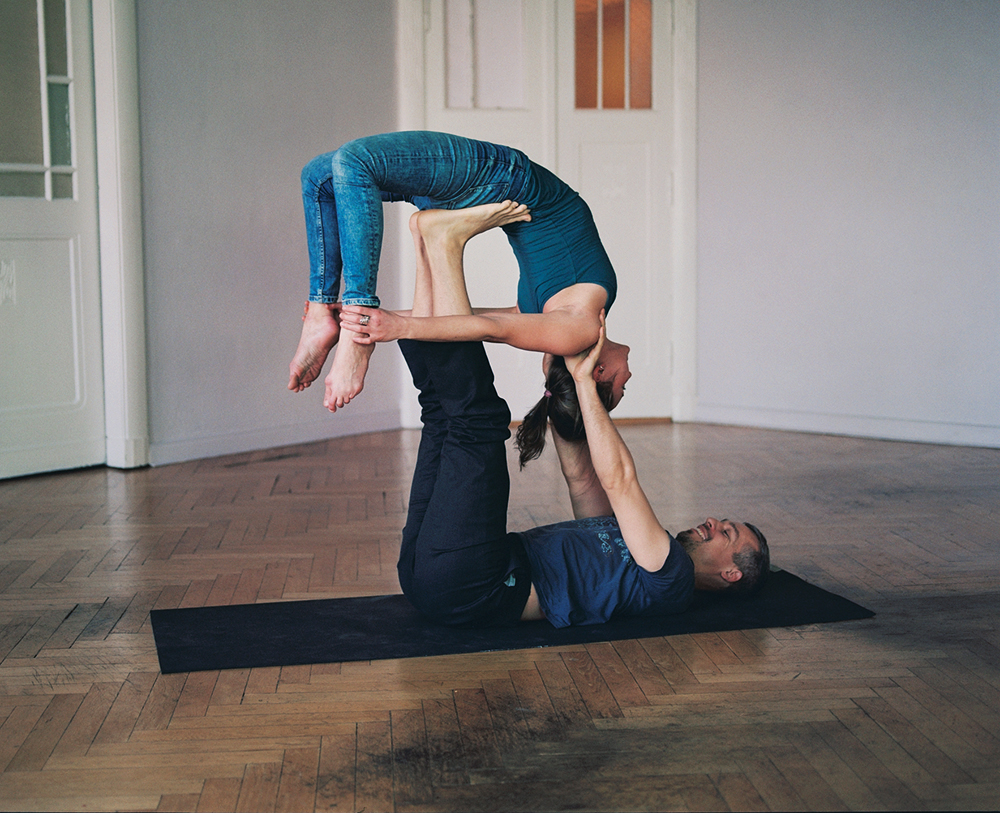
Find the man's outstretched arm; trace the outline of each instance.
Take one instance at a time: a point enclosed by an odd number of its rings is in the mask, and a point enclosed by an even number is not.
[[[573,375],[582,413],[592,466],[614,512],[624,540],[636,563],[647,571],[654,572],[662,567],[670,551],[670,538],[657,519],[638,481],[633,458],[598,395],[593,373],[604,339],[603,316],[599,341],[586,355],[582,354],[567,360],[567,365]]]

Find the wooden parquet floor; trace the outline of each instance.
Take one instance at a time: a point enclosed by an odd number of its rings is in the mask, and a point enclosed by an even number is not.
[[[713,515],[749,519],[767,532],[776,564],[876,610],[875,619],[836,624],[650,639],[561,648],[402,660],[160,675],[149,622],[150,609],[398,592],[395,564],[418,432],[396,431],[130,472],[97,468],[0,482],[0,810],[323,811],[991,810],[1000,804],[1000,450],[921,445],[713,426],[657,424],[622,427],[659,517],[674,531]],[[554,457],[548,454],[514,477],[509,526],[518,528],[569,517]]]

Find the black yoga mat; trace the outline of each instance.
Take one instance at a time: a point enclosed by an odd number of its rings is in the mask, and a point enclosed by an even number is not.
[[[433,624],[422,617],[402,595],[298,601],[151,611],[151,620],[162,673],[399,658],[519,649],[715,631],[790,626],[869,618],[875,613],[850,601],[808,583],[787,571],[773,570],[763,590],[749,601],[700,593],[690,609],[679,615],[620,619],[606,624],[555,629],[546,621],[524,622],[513,627],[486,629],[454,628]]]

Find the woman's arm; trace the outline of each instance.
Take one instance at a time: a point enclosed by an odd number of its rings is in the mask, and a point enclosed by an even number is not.
[[[567,441],[560,437],[557,432],[552,432],[553,442],[557,451],[563,475],[568,488],[575,519],[612,515],[613,511],[611,503],[594,469],[587,441]]]
[[[586,440],[570,441],[563,438],[556,432],[552,431],[552,439],[557,452],[562,472],[569,491],[574,518],[579,519],[611,515],[613,511],[607,495],[595,471]],[[550,371],[550,367],[554,357],[550,353],[543,357],[542,368],[547,380]]]
[[[437,317],[407,317],[391,311],[346,305],[342,310],[341,327],[354,332],[354,341],[361,344],[408,339],[431,341],[483,341],[506,344],[522,349],[562,355],[574,355],[591,346],[597,339],[600,327],[599,321],[580,312],[558,309],[543,314],[525,314],[510,310],[489,311],[475,314]],[[368,317],[367,325],[360,325],[361,317]]]

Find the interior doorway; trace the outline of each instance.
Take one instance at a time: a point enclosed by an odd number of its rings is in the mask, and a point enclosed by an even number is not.
[[[401,82],[402,126],[446,131],[518,147],[576,188],[589,204],[618,276],[619,294],[608,321],[608,335],[631,346],[634,376],[615,417],[671,417],[675,414],[674,315],[677,308],[675,194],[677,149],[676,145],[675,4],[663,0],[428,0],[423,9],[424,38],[417,48],[402,41],[401,65],[420,66],[421,82]],[[467,283],[474,306],[510,306],[515,298],[517,267],[503,234],[498,231],[473,239],[466,252]],[[506,347],[488,347],[500,390],[518,418],[541,396],[540,356]],[[580,74],[594,76],[594,94],[581,92]],[[581,48],[594,52],[587,65],[580,54]]]
[[[0,478],[42,471],[80,467],[105,462],[106,455],[92,51],[90,4],[84,0],[11,0],[5,4],[3,31],[6,81],[0,158],[0,347]]]

